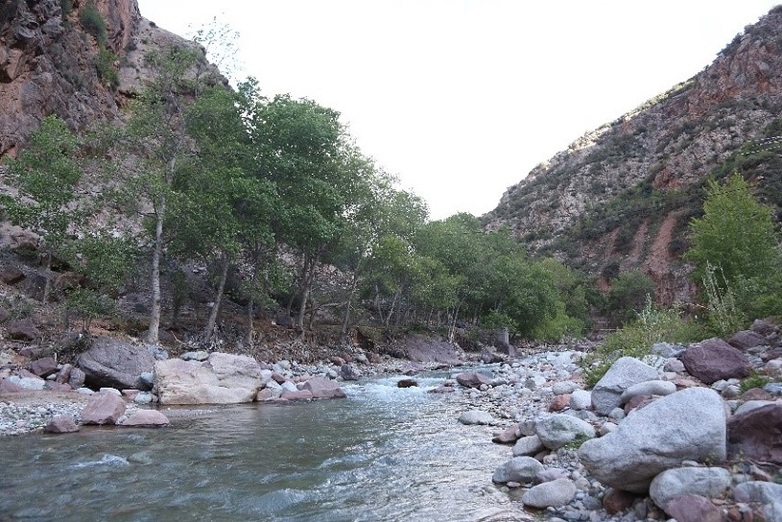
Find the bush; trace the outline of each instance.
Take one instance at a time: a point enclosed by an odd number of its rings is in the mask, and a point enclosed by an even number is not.
[[[109,298],[87,289],[79,289],[69,294],[65,302],[66,327],[69,327],[71,319],[80,319],[82,322],[82,330],[85,332],[89,331],[91,323],[94,319],[101,317],[108,317],[116,314],[116,309],[115,302]]]
[[[100,79],[110,88],[115,89],[119,86],[119,73],[114,64],[118,57],[111,51],[104,48],[99,49],[96,65],[97,72]]]
[[[107,40],[107,31],[105,22],[102,16],[93,2],[90,1],[84,5],[80,11],[79,16],[80,23],[85,30],[93,36],[94,36],[101,47],[105,47]]]
[[[657,310],[652,306],[651,301],[647,301],[645,308],[638,314],[635,320],[616,332],[608,336],[595,352],[585,357],[582,364],[587,384],[591,387],[597,383],[616,360],[626,356],[640,358],[650,354],[651,347],[657,342],[686,343],[696,341],[702,338],[700,327],[695,323],[681,317],[679,312],[674,309]]]

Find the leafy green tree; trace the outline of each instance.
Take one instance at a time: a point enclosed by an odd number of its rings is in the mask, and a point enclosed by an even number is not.
[[[173,46],[149,55],[145,59],[156,71],[156,76],[136,98],[131,107],[131,116],[125,134],[119,143],[123,151],[127,153],[125,175],[121,197],[127,211],[137,211],[148,221],[152,244],[150,279],[151,301],[147,342],[157,343],[160,324],[162,297],[160,282],[161,264],[165,249],[167,214],[177,169],[193,155],[186,130],[185,121],[187,99],[183,93],[198,91],[193,84],[193,69],[198,59],[198,53],[195,49]]]
[[[76,197],[76,188],[82,177],[81,167],[77,158],[79,146],[77,137],[67,127],[63,121],[55,116],[49,116],[42,120],[40,128],[31,135],[28,147],[22,151],[17,159],[9,161],[9,181],[18,191],[17,197],[6,197],[3,202],[5,209],[13,223],[29,229],[40,237],[41,245],[45,252],[47,273],[44,294],[44,301],[48,300],[50,285],[48,271],[53,255],[63,254],[72,233],[76,232],[84,217],[84,213]]]
[[[643,310],[649,300],[654,301],[655,289],[655,284],[647,275],[639,271],[631,271],[620,274],[613,282],[608,298],[609,314],[620,323],[635,319],[638,313]]]
[[[281,95],[266,103],[257,105],[250,116],[249,124],[258,161],[258,175],[274,183],[280,200],[272,227],[278,239],[298,253],[297,281],[288,303],[289,313],[296,299],[300,305],[296,324],[300,331],[304,331],[304,317],[317,276],[320,264],[336,244],[352,213],[356,199],[356,170],[350,167],[351,156],[345,146],[345,133],[338,119],[339,113],[306,99],[296,100],[287,95]]]
[[[752,194],[748,182],[737,172],[723,186],[711,181],[708,188],[703,217],[691,220],[692,246],[685,257],[695,264],[694,276],[699,282],[707,272],[707,262],[718,268],[722,279],[720,287],[735,283],[741,278],[752,279],[768,276],[777,265],[779,258],[778,241],[773,220],[773,212],[771,208],[758,202]]]
[[[711,181],[708,188],[703,217],[691,220],[692,247],[684,256],[695,264],[694,276],[706,294],[735,298],[737,313],[744,315],[744,320],[759,316],[782,312],[782,299],[779,294],[782,289],[782,261],[780,257],[778,237],[773,220],[773,210],[768,206],[759,203],[752,194],[750,185],[740,174],[734,173],[723,186]]]

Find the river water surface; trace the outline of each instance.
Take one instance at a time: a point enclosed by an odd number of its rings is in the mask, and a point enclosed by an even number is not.
[[[390,377],[344,387],[348,399],[284,404],[261,404],[181,410],[161,410],[172,418],[172,427],[163,429],[83,428],[80,433],[58,436],[40,434],[0,438],[0,520],[223,521],[524,521],[533,519],[490,482],[493,470],[511,456],[509,447],[491,444],[491,427],[460,425],[456,420],[468,407],[460,394],[430,394],[425,390],[442,383],[442,377],[417,378],[422,388],[399,389],[395,385],[398,378]]]

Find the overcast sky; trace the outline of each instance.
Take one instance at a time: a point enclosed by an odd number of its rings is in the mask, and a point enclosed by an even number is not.
[[[256,76],[265,96],[283,93],[308,98],[340,112],[361,149],[387,171],[399,177],[401,186],[427,200],[433,220],[463,211],[481,215],[495,208],[506,188],[520,181],[532,168],[566,147],[582,134],[616,118],[705,68],[737,34],[769,11],[780,0],[536,0],[228,0],[138,0],[142,15],[168,30],[185,36],[215,18],[240,34],[238,60],[243,66],[238,77]]]

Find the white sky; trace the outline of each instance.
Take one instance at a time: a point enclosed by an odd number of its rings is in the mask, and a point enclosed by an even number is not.
[[[375,158],[381,167],[400,178],[401,186],[425,199],[435,220],[463,211],[480,216],[496,207],[505,189],[521,180],[536,165],[564,149],[582,134],[612,120],[702,70],[747,25],[754,23],[780,0],[255,0],[138,0],[142,15],[170,31],[185,35],[215,19],[240,33],[238,58],[244,67],[240,77],[256,76],[264,96],[284,93],[307,98],[338,111],[364,153]]]

